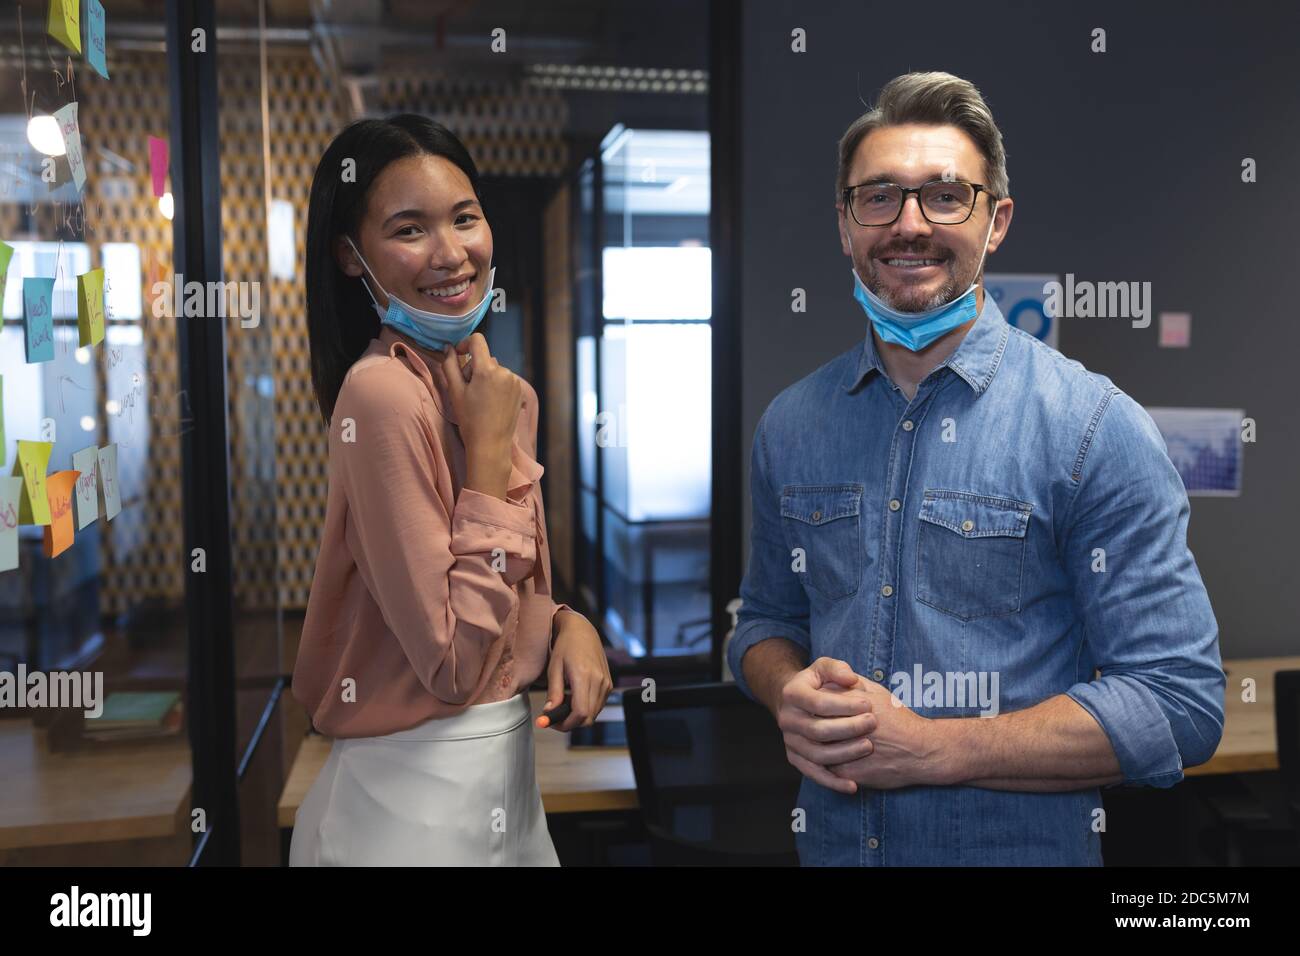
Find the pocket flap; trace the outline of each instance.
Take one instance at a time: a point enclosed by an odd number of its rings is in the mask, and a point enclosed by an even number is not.
[[[858,485],[840,485],[836,486],[785,486],[781,498],[781,515],[813,525],[820,525],[836,519],[859,514],[862,487]]]
[[[921,520],[943,527],[966,538],[997,536],[1025,537],[1032,505],[1014,499],[945,490],[925,490],[919,516]]]

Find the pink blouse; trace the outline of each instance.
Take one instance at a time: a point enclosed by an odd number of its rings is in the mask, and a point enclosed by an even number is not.
[[[335,737],[377,736],[406,729],[430,718],[454,715],[471,705],[513,697],[543,673],[550,649],[553,617],[563,607],[553,602],[540,480],[544,468],[535,460],[539,397],[525,380],[506,500],[464,487],[466,458],[446,388],[440,357],[385,325],[347,373],[338,396],[329,432],[329,486],[325,522],[292,682],[292,695],[307,708],[317,731]]]

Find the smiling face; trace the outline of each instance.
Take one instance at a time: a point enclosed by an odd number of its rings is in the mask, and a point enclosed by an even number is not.
[[[366,210],[353,238],[379,285],[374,284],[347,242],[340,236],[335,249],[337,262],[346,275],[364,278],[382,308],[389,306],[385,289],[417,309],[454,316],[465,313],[486,296],[493,250],[492,234],[468,178],[458,166],[443,157],[423,153],[390,163],[377,178],[369,193]]]
[[[859,226],[841,200],[837,204],[843,252],[850,257],[865,286],[891,307],[902,312],[918,312],[944,305],[966,291],[977,276],[991,217],[985,193],[979,193],[973,214],[963,224],[935,225],[923,218],[916,194],[909,195],[898,218],[889,226]],[[882,181],[914,188],[929,180],[952,179],[986,184],[984,161],[972,138],[956,126],[930,126],[910,124],[873,129],[857,146],[847,184]],[[1006,209],[1005,220],[994,228],[987,247],[992,254],[1007,229],[1010,199],[999,201],[998,213]]]

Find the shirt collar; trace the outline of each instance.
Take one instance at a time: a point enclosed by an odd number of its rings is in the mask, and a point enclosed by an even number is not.
[[[998,368],[1009,337],[1010,328],[990,293],[985,289],[980,313],[958,347],[943,364],[950,368],[970,386],[977,396],[988,388]],[[873,370],[885,375],[885,368],[877,350],[868,319],[868,328],[857,363],[851,366],[842,383],[842,387],[849,392],[854,391]]]
[[[385,353],[394,357],[404,354],[413,360],[411,364],[414,373],[424,381],[440,415],[452,424],[458,426],[446,388],[446,380],[442,368],[443,354],[426,348],[386,324],[382,324],[378,338]],[[544,472],[544,467],[521,447],[516,436],[512,444],[512,469],[507,490],[517,492],[538,481]]]

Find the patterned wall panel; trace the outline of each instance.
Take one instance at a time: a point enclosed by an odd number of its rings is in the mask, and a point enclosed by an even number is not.
[[[235,596],[243,610],[306,607],[327,499],[327,437],[311,392],[303,268],[309,192],[315,165],[331,138],[347,121],[339,91],[302,47],[271,47],[268,59],[270,198],[293,204],[295,278],[270,278],[267,261],[267,220],[259,64],[255,49],[222,46],[218,63],[224,280],[260,283],[260,326],[243,329],[237,316],[225,318]],[[112,56],[110,81],[78,70],[76,82],[88,176],[85,192],[86,234],[94,265],[100,262],[97,245],[105,241],[132,242],[141,248],[144,342],[142,361],[150,402],[149,484],[139,503],[105,525],[102,541],[104,613],[121,613],[142,602],[177,606],[184,598],[184,555],[180,441],[189,400],[179,391],[175,319],[152,317],[152,283],[172,279],[171,223],[160,215],[150,186],[147,136],[169,136],[166,58],[157,53],[121,51]],[[558,176],[567,163],[565,102],[559,94],[508,83],[430,75],[391,76],[380,80],[380,116],[403,111],[424,112],[451,127],[467,144],[484,176]],[[51,237],[64,211],[43,203],[34,210],[41,237]],[[13,234],[23,215],[19,206],[0,203],[0,230]],[[103,383],[107,349],[95,350]]]

